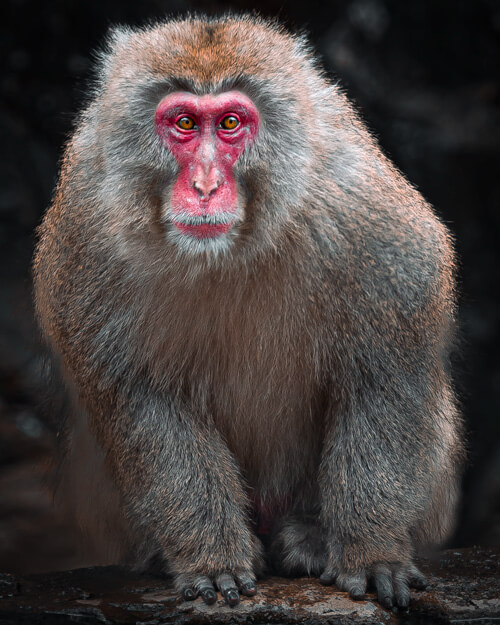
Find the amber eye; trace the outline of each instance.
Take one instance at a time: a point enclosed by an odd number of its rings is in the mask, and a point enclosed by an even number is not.
[[[177,120],[176,125],[183,130],[191,130],[195,128],[195,122],[191,117],[187,116],[183,116]]]
[[[222,119],[220,123],[220,127],[225,130],[233,130],[237,127],[238,127],[240,123],[237,117],[233,115],[228,115]]]

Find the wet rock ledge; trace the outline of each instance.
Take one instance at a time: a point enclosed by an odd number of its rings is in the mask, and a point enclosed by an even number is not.
[[[432,560],[422,560],[419,565],[430,581],[426,591],[413,592],[410,610],[404,614],[383,610],[375,601],[375,596],[370,593],[365,601],[354,602],[344,593],[322,586],[314,579],[302,578],[298,579],[268,578],[260,582],[258,596],[246,598],[235,608],[226,607],[221,600],[209,607],[198,600],[189,603],[179,602],[169,580],[139,575],[118,567],[91,568],[37,575],[20,575],[0,574],[0,621],[1,625],[22,624],[59,624],[75,622],[87,625],[102,624],[120,625],[125,624],[160,625],[164,623],[197,624],[226,623],[278,624],[299,623],[305,625],[345,625],[370,623],[376,625],[470,624],[479,625],[500,624],[500,548],[475,548],[445,551]]]

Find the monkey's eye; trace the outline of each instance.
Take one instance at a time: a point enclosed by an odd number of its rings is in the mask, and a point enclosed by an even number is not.
[[[233,130],[239,126],[240,122],[238,118],[234,115],[227,115],[222,119],[220,123],[220,127],[225,130]]]
[[[194,129],[196,125],[194,119],[188,116],[184,116],[179,118],[176,122],[176,124],[180,129],[185,130],[190,130]]]

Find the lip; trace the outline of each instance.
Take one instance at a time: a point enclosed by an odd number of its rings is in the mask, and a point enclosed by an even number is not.
[[[190,224],[174,221],[173,220],[173,225],[183,234],[191,236],[197,239],[209,239],[216,238],[225,234],[228,232],[234,223],[234,221],[226,223],[218,223],[214,224],[212,223]]]

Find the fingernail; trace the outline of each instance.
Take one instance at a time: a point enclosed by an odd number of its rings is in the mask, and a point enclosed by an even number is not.
[[[182,594],[185,601],[191,601],[195,599],[195,595],[194,591],[190,588],[185,588]]]
[[[203,591],[202,596],[205,603],[210,605],[211,604],[215,603],[217,599],[217,595],[214,590],[210,589]]]
[[[358,601],[365,599],[365,593],[352,593],[351,596],[352,599]]]
[[[256,594],[257,592],[257,588],[253,585],[247,585],[249,586],[244,586],[243,585],[242,590],[245,595],[252,596]]]
[[[239,593],[235,590],[231,590],[226,593],[226,599],[227,603],[231,606],[234,606],[238,604],[240,600]]]

